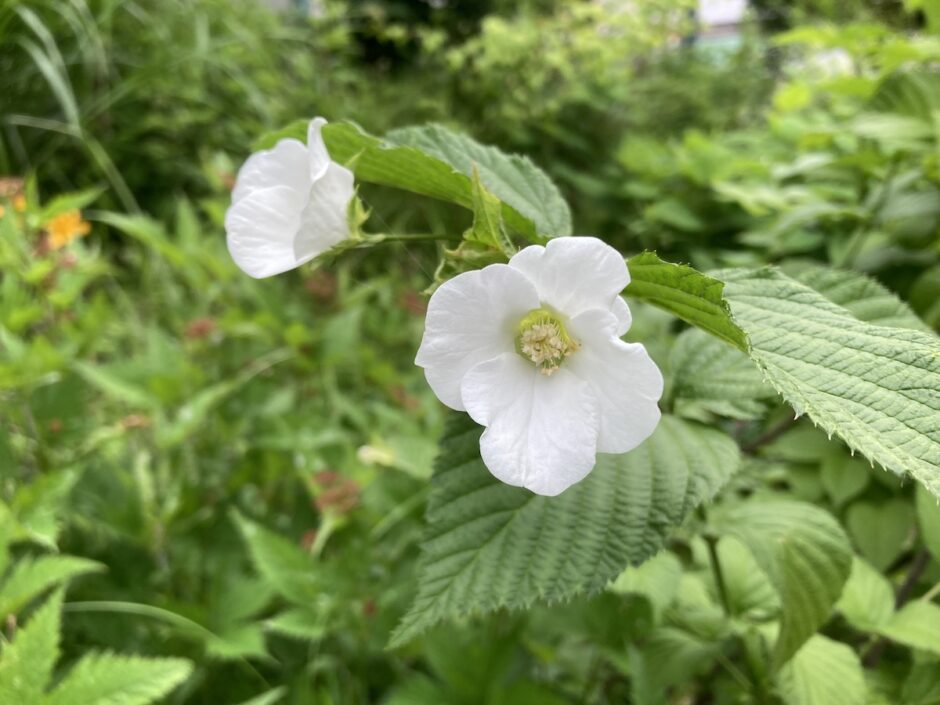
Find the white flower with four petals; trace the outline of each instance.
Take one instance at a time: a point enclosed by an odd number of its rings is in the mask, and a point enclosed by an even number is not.
[[[630,310],[619,294],[630,281],[626,264],[620,253],[594,237],[563,237],[521,250],[506,264],[496,264],[458,275],[437,288],[429,303],[424,336],[416,358],[435,394],[445,405],[468,414],[486,429],[480,440],[482,460],[493,475],[507,484],[522,486],[538,494],[555,496],[585,477],[595,465],[597,453],[624,453],[636,447],[652,433],[661,417],[657,403],[663,391],[663,377],[642,344],[621,341],[631,322]]]
[[[354,179],[351,171],[331,160],[321,134],[324,118],[316,118],[309,123],[307,145],[295,139],[283,139],[272,149],[253,154],[239,170],[232,194],[232,202],[225,219],[228,249],[235,263],[251,277],[263,278],[293,269],[313,259],[349,236],[347,210],[354,193]]]

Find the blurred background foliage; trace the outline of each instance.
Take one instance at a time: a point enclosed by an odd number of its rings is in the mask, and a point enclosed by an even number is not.
[[[676,535],[669,551],[591,600],[442,629],[399,653],[385,651],[385,641],[411,596],[428,477],[444,414],[412,364],[434,257],[393,244],[383,253],[355,253],[338,263],[257,283],[240,274],[227,258],[221,225],[235,171],[260,135],[304,115],[355,120],[374,133],[430,119],[529,157],[553,175],[572,205],[577,232],[596,234],[628,254],[649,248],[700,268],[775,263],[794,269],[823,262],[873,275],[937,331],[940,321],[940,9],[933,1],[754,1],[740,26],[717,36],[699,25],[692,1],[333,1],[314,3],[310,14],[224,0],[0,0],[0,576],[5,639],[45,589],[72,578],[63,614],[63,664],[92,649],[190,659],[195,673],[164,700],[169,703],[398,703],[731,703],[757,691],[761,702],[816,703],[771,687],[754,654],[734,639],[737,617],[779,610],[735,543],[722,539],[735,620],[722,619],[700,523]],[[749,459],[732,492],[793,497],[820,504],[843,522],[860,556],[902,590],[898,604],[940,580],[940,509],[879,469],[871,469],[760,393],[744,412],[683,401],[679,386],[668,403],[689,417],[720,423],[740,437]],[[870,703],[937,703],[940,640],[885,642],[851,621],[837,620],[827,635],[855,647],[868,665]],[[404,207],[395,195],[363,187],[375,230],[461,232],[470,216],[435,203]],[[671,320],[637,306],[635,332],[668,371],[682,348]]]

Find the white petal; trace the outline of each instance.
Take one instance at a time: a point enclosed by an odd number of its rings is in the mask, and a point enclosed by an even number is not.
[[[615,299],[630,281],[626,264],[620,253],[599,239],[591,237],[561,237],[549,241],[546,246],[531,246],[524,249],[511,258],[509,265],[525,273],[535,285],[543,302],[569,317],[573,317],[589,309],[599,308],[608,309],[616,305]]]
[[[308,261],[350,236],[347,215],[348,206],[354,194],[354,178],[351,171],[335,163],[330,163],[322,176],[314,182],[310,189],[309,200],[302,214],[300,230],[294,244],[294,254],[298,264]]]
[[[225,222],[228,249],[235,263],[251,277],[262,278],[283,272],[298,266],[294,251],[294,240],[300,225],[300,212],[296,207],[294,190],[286,186],[278,186],[254,192],[234,203],[226,213]]]
[[[659,421],[661,414],[657,403],[663,393],[663,376],[642,344],[622,342],[617,336],[618,321],[610,311],[595,309],[581,314],[570,322],[570,331],[582,346],[566,360],[565,365],[570,372],[589,383],[599,402],[600,426],[598,441],[598,452],[611,453],[624,453],[636,447],[652,433]]]
[[[323,117],[317,117],[309,123],[307,135],[307,146],[309,157],[308,167],[311,180],[316,181],[323,177],[331,163],[332,163],[321,132],[322,128],[327,122]]]
[[[239,170],[232,193],[233,204],[255,192],[278,186],[289,187],[292,191],[292,210],[298,211],[306,201],[310,184],[308,151],[305,145],[295,139],[283,139],[273,149],[258,152],[250,156]]]
[[[480,440],[482,459],[492,474],[504,483],[525,487],[539,495],[555,496],[585,477],[595,465],[598,430],[597,401],[587,384],[562,368],[549,377],[541,374],[533,365],[513,351],[475,366],[467,373],[461,386],[462,397],[470,417],[487,427]]]
[[[617,325],[615,334],[618,338],[624,335],[629,329],[632,323],[632,315],[626,302],[621,296],[616,296],[610,309],[611,313],[617,318]]]
[[[439,399],[454,410],[465,410],[460,395],[461,381],[468,370],[481,362],[515,350],[516,325],[525,314],[540,306],[534,285],[521,273],[503,264],[493,264],[482,269],[463,273],[441,285],[432,296],[429,302],[424,334],[415,363],[424,368],[427,381]]]

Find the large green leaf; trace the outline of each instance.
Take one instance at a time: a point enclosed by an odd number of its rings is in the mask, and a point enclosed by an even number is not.
[[[42,705],[146,705],[157,701],[188,678],[192,670],[191,662],[175,658],[150,659],[133,656],[122,656],[106,654],[87,654],[75,665],[52,692],[42,701]]]
[[[830,301],[844,308],[857,319],[882,326],[917,329],[926,331],[930,329],[917,316],[906,303],[901,300],[892,292],[874,279],[863,274],[816,265],[803,267],[793,275],[795,279],[817,291]]]
[[[724,294],[736,322],[747,334],[750,354],[771,383],[800,415],[805,413],[828,433],[836,433],[855,451],[897,473],[909,472],[936,496],[940,496],[940,350],[940,340],[935,335],[919,331],[878,326],[860,321],[813,289],[772,268],[756,270],[726,270],[718,275],[726,282]]]
[[[359,180],[397,188],[451,202],[469,209],[473,209],[471,169],[463,170],[436,155],[432,155],[417,147],[384,141],[367,133],[351,123],[333,123],[323,127],[323,136],[332,158],[348,166]],[[481,170],[481,178],[486,188],[503,201],[503,217],[507,225],[529,237],[537,236],[541,227],[506,200],[507,189],[490,182]],[[512,176],[503,174],[503,181],[514,183]],[[516,183],[516,192],[523,186]],[[514,198],[517,206],[522,199]],[[549,230],[544,234],[555,234]]]
[[[725,433],[666,416],[652,437],[634,451],[623,455],[601,455],[591,475],[556,498],[543,497],[499,482],[485,468],[478,453],[481,428],[462,415],[453,419],[442,443],[428,509],[428,527],[420,565],[418,595],[391,641],[398,646],[444,618],[482,613],[500,608],[525,608],[537,600],[553,602],[600,590],[626,566],[646,560],[660,548],[664,538],[698,503],[710,497],[727,481],[739,462],[737,446]]]
[[[714,335],[742,350],[747,350],[747,341],[744,333],[733,320],[727,304],[722,297],[723,283],[688,266],[664,262],[653,252],[644,252],[629,259],[627,263],[632,280],[625,291],[627,296],[648,302],[669,311],[681,319]]]
[[[386,139],[394,144],[414,147],[447,163],[466,176],[470,176],[475,165],[486,189],[534,223],[540,234],[555,236],[570,235],[572,231],[571,214],[567,203],[551,179],[525,156],[507,155],[494,147],[481,145],[466,135],[455,133],[439,125],[428,125],[400,129],[387,134]]]
[[[782,699],[786,705],[860,705],[866,702],[867,690],[862,667],[858,655],[848,646],[817,634],[808,641],[778,675],[778,683]]]
[[[780,633],[774,648],[774,663],[779,666],[786,662],[827,619],[850,573],[852,554],[848,539],[837,521],[829,514],[813,505],[790,501],[763,501],[755,500],[742,503],[722,513],[716,523],[719,530],[738,539],[748,547],[759,565],[774,585],[782,602]]]

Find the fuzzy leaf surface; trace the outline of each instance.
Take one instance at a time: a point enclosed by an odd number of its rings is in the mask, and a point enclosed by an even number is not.
[[[521,609],[537,601],[556,602],[600,590],[629,564],[639,564],[656,553],[668,533],[700,502],[713,496],[728,480],[739,462],[737,445],[724,433],[672,417],[664,417],[655,433],[637,449],[623,455],[598,455],[598,464],[588,478],[557,497],[544,497],[499,482],[486,469],[479,456],[480,427],[462,415],[453,417],[441,445],[427,515],[428,524],[419,571],[419,588],[416,599],[392,638],[392,646],[400,645],[445,618],[486,613],[500,608]]]
[[[726,282],[724,293],[736,322],[746,333],[750,345],[749,353],[769,381],[799,414],[805,413],[826,432],[838,435],[855,451],[897,473],[910,473],[936,496],[940,497],[940,360],[940,339],[931,333],[874,325],[860,320],[813,289],[772,268],[756,270],[726,270],[717,275]]]

